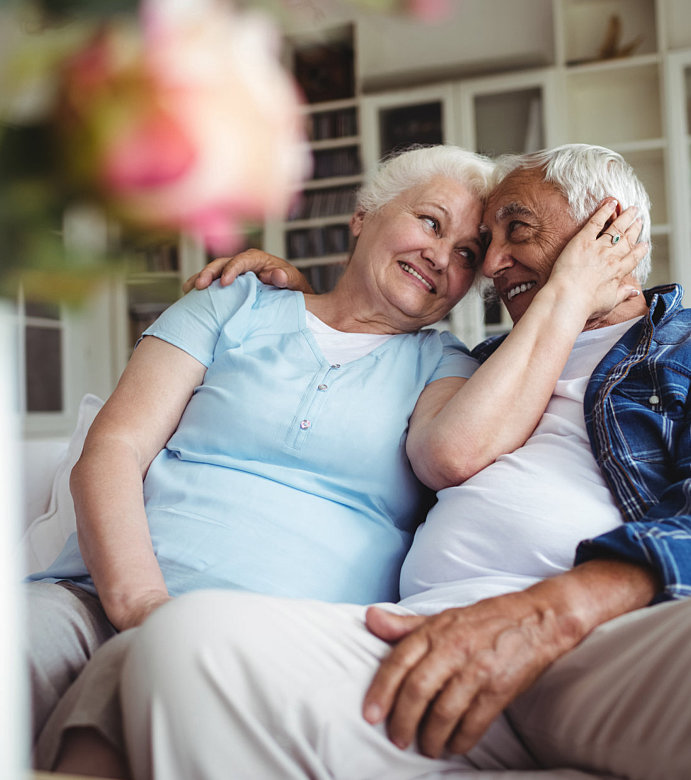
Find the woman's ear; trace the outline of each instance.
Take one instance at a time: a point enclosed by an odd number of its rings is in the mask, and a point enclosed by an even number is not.
[[[357,238],[361,233],[365,215],[365,211],[357,211],[351,216],[350,223],[350,229],[353,236]]]

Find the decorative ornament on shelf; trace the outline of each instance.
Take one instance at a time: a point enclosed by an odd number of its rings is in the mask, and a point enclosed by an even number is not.
[[[643,41],[643,36],[639,35],[627,44],[621,44],[622,30],[622,21],[619,15],[615,14],[610,17],[603,41],[599,51],[598,58],[602,60],[611,59],[630,56]]]

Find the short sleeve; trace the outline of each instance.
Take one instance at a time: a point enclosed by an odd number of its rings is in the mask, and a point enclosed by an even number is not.
[[[169,307],[143,332],[142,336],[154,336],[183,350],[207,367],[213,362],[215,350],[222,330],[227,327],[229,321],[233,320],[241,331],[257,295],[258,280],[254,274],[245,274],[234,281],[231,285],[224,287],[217,281],[204,290],[192,290]]]
[[[443,331],[438,334],[442,345],[442,356],[433,373],[427,380],[427,384],[442,378],[452,377],[469,378],[479,365],[478,361],[471,357],[467,348],[460,340],[448,331]]]

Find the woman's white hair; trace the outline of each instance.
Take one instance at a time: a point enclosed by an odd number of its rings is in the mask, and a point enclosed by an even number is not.
[[[382,160],[370,178],[366,181],[358,192],[356,210],[368,213],[376,212],[405,191],[436,176],[442,176],[462,184],[481,199],[486,198],[494,182],[494,162],[488,158],[453,145],[437,145],[433,146],[415,146],[387,157]]]
[[[497,183],[515,169],[538,169],[543,171],[545,181],[554,185],[567,200],[572,215],[579,225],[584,224],[606,197],[615,197],[623,210],[631,206],[638,206],[642,227],[638,241],[651,242],[650,198],[631,166],[618,153],[603,147],[584,144],[568,144],[551,149],[523,155],[505,155],[496,160]],[[651,254],[649,250],[633,272],[636,279],[643,285],[651,269]]]

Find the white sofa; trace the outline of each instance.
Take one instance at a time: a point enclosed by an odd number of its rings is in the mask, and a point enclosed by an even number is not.
[[[22,541],[23,553],[25,559],[24,573],[41,570],[50,564],[62,547],[66,538],[75,528],[74,508],[69,490],[69,474],[81,451],[87,430],[103,402],[95,396],[88,395],[81,402],[77,426],[70,439],[26,440],[22,445],[23,467],[23,503],[25,531]],[[535,772],[491,771],[463,773],[462,780],[592,780],[596,777],[606,780],[617,779],[568,769]],[[49,773],[36,773],[33,780],[72,780],[66,776]]]
[[[24,533],[21,541],[23,565],[22,575],[42,570],[53,561],[63,546],[66,539],[75,529],[74,507],[69,489],[69,474],[80,454],[87,431],[103,402],[95,395],[87,395],[81,400],[76,428],[69,439],[54,439],[26,440],[21,444],[23,485],[23,513]]]

